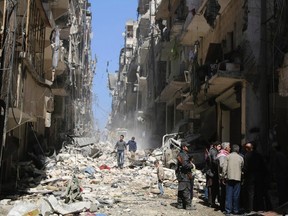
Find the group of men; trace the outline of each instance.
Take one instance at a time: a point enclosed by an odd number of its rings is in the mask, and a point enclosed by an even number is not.
[[[239,214],[243,210],[250,212],[254,210],[263,210],[264,205],[269,205],[269,201],[265,191],[266,185],[267,169],[265,165],[263,157],[256,151],[256,142],[249,142],[244,145],[240,154],[240,145],[232,145],[231,147],[229,142],[214,142],[207,151],[207,165],[205,169],[206,177],[207,200],[210,207],[220,208],[226,215],[235,214]],[[178,182],[178,189],[177,208],[189,210],[193,210],[196,208],[192,205],[195,168],[193,162],[193,158],[189,157],[189,144],[182,141],[180,153],[177,156],[177,167],[175,172]],[[126,143],[122,134],[114,147],[117,152],[117,163],[119,168],[123,169],[124,159],[124,153],[129,145],[129,151],[131,155],[131,159],[135,159],[135,153],[137,149],[137,145],[134,136]],[[164,194],[163,186],[164,172],[158,160],[154,163],[157,169],[158,184],[160,195]],[[216,198],[220,206],[215,204]]]
[[[218,207],[215,203],[216,197],[219,203],[220,208],[226,215],[243,213],[240,210],[248,212],[255,210],[263,210],[263,200],[267,197],[265,193],[266,167],[263,158],[256,150],[256,142],[249,142],[243,145],[243,150],[240,154],[240,145],[232,145],[231,147],[229,142],[214,142],[208,152],[206,174],[206,184],[208,195],[208,204],[212,207]],[[268,201],[267,199],[266,206]]]
[[[122,169],[124,165],[124,156],[126,149],[127,151],[127,146],[129,146],[129,149],[131,160],[135,160],[135,156],[137,149],[137,144],[135,140],[135,137],[132,137],[131,140],[129,140],[127,144],[124,140],[124,135],[120,135],[120,139],[117,141],[115,146],[114,149],[116,151],[117,155],[117,164],[120,169]]]

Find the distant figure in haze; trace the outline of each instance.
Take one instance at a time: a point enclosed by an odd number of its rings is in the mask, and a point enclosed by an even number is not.
[[[129,146],[129,150],[131,157],[132,160],[135,160],[135,153],[137,150],[137,144],[135,140],[135,137],[132,137],[131,140],[128,141],[127,145]]]
[[[115,146],[114,149],[115,150],[117,150],[117,163],[119,168],[122,169],[124,164],[124,152],[127,148],[126,143],[124,140],[124,135],[120,135],[120,137],[119,141],[117,141]]]

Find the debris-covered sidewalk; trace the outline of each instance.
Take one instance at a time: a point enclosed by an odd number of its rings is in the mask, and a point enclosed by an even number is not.
[[[73,146],[67,146],[58,154],[42,160],[45,165],[45,171],[37,169],[32,162],[22,162],[23,170],[30,174],[20,180],[19,191],[22,195],[10,196],[0,201],[0,214],[12,216],[29,215],[129,215],[180,215],[184,214],[203,215],[222,215],[222,213],[206,207],[202,205],[197,193],[193,201],[198,210],[192,211],[180,210],[175,208],[177,191],[177,181],[173,170],[165,168],[164,196],[159,196],[159,191],[157,185],[157,181],[156,170],[153,163],[156,159],[149,151],[138,151],[136,156],[136,161],[129,160],[129,152],[125,157],[124,169],[118,169],[115,155],[112,144],[102,142],[86,148],[77,148]],[[201,172],[197,170],[195,188],[202,190],[205,183],[205,178]]]

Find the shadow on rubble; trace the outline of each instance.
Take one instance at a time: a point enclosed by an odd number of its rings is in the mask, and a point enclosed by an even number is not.
[[[94,143],[90,144],[91,140],[88,141],[89,144],[81,146],[76,146],[74,142],[63,142],[61,150],[57,150],[53,147],[47,147],[43,135],[36,136],[35,134],[34,139],[30,140],[31,145],[26,148],[26,153],[24,149],[22,159],[19,158],[19,149],[21,150],[18,139],[14,137],[8,137],[7,140],[2,159],[1,170],[0,199],[4,198],[17,199],[19,196],[27,194],[46,194],[54,192],[53,188],[49,188],[45,179],[50,178],[49,174],[49,170],[51,170],[55,167],[57,163],[61,162],[63,159],[59,153],[62,153],[67,155],[74,154],[81,154],[86,157],[95,158],[100,157],[103,153],[102,151],[93,146]]]
[[[170,203],[170,207],[171,206],[175,208],[177,208],[177,204],[178,206],[177,202],[173,203]]]
[[[285,214],[285,216],[288,215],[288,202],[285,203],[276,209],[275,210],[276,213],[284,216]]]

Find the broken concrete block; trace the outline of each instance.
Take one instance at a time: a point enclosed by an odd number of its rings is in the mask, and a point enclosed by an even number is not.
[[[62,215],[75,213],[90,209],[91,203],[89,202],[82,202],[84,201],[72,203],[68,204],[62,203],[56,199],[52,194],[51,196],[49,196],[48,200],[52,207],[55,211],[56,212],[62,214]]]
[[[40,210],[39,210],[37,205],[29,202],[19,202],[18,204],[17,202],[9,212],[7,216],[21,216],[25,215],[38,216],[40,214]]]

